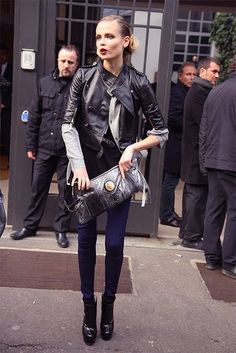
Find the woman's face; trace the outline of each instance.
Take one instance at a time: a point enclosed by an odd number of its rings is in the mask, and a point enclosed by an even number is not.
[[[98,24],[96,30],[96,37],[97,55],[103,60],[111,61],[114,60],[123,60],[123,54],[124,48],[129,45],[129,36],[124,37],[121,35],[120,24],[115,21],[103,21]]]

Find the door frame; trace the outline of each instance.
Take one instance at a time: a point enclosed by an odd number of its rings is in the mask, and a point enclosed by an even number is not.
[[[38,0],[23,0],[15,2],[15,28],[14,45],[13,100],[11,144],[8,213],[8,223],[12,225],[13,229],[18,229],[22,227],[22,222],[26,214],[29,201],[33,163],[26,157],[25,148],[25,136],[26,126],[21,121],[20,117],[23,110],[27,109],[33,97],[35,91],[38,78],[49,74],[51,69],[54,65],[55,52],[56,12],[56,1]],[[153,148],[151,153],[149,175],[149,184],[151,191],[151,202],[142,209],[140,201],[132,201],[127,227],[127,233],[130,234],[154,236],[158,235],[159,206],[163,167],[164,149]],[[157,91],[157,98],[165,120],[167,121],[173,57],[179,0],[165,0],[164,7],[159,62],[158,85],[161,89]],[[36,70],[30,71],[22,70],[20,66],[20,55],[22,47],[36,50]],[[39,227],[52,230],[54,214],[51,210],[55,210],[57,196],[49,194],[44,214]],[[104,232],[106,220],[105,214],[98,217],[98,231]],[[73,219],[71,226],[72,231],[76,230],[76,224]],[[21,89],[27,86],[27,90]]]

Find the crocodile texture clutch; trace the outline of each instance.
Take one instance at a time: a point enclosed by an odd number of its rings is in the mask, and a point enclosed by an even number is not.
[[[76,182],[73,188],[73,194],[74,202],[70,205],[66,205],[69,211],[74,213],[79,223],[82,224],[86,223],[110,208],[117,206],[137,192],[141,191],[144,193],[149,190],[147,182],[139,169],[135,167],[131,167],[125,174],[125,179],[123,179],[118,166],[115,166],[102,174],[90,180],[90,188],[87,190],[78,190]]]

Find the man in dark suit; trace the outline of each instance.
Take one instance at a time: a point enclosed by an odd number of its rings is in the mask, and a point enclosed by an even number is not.
[[[203,108],[206,99],[212,88],[216,85],[219,74],[220,68],[218,60],[210,57],[205,57],[198,62],[198,77],[195,77],[192,86],[185,97],[183,126],[182,147],[181,172],[181,179],[185,182],[184,187],[182,201],[182,213],[183,219],[180,230],[180,238],[182,238],[182,246],[202,250],[203,246],[202,239],[203,235],[205,211],[208,191],[208,186],[207,177],[201,174],[199,166],[199,131]]]
[[[229,71],[229,78],[213,90],[210,93],[205,103],[200,128],[199,140],[200,152],[200,166],[202,173],[207,174],[209,189],[206,210],[203,242],[206,261],[206,267],[211,270],[217,269],[223,267],[222,273],[236,280],[236,103],[236,54],[230,62]],[[222,244],[220,238],[225,219],[226,208],[227,210],[227,216],[224,237]]]
[[[4,152],[9,158],[10,142],[11,117],[11,108],[12,92],[11,87],[8,90],[2,91],[1,100],[1,130],[0,128],[1,134],[1,143],[4,148]],[[12,83],[12,78],[13,70],[12,66],[9,62],[9,56],[8,49],[5,45],[1,44],[0,47],[0,65],[1,71],[0,73],[4,79],[5,79],[10,83]]]
[[[169,137],[167,142],[165,151],[164,172],[161,195],[160,210],[160,224],[176,227],[180,227],[181,219],[174,210],[175,199],[175,190],[180,178],[181,154],[182,131],[183,121],[183,117],[184,101],[186,94],[191,86],[194,78],[196,75],[196,70],[194,62],[185,62],[180,67],[178,71],[178,81],[176,85],[172,85],[170,95],[170,102],[168,116],[168,121]]]

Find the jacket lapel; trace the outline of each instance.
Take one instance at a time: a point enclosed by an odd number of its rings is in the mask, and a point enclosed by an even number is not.
[[[117,78],[109,85],[110,79],[109,81],[110,75],[114,76],[107,71],[102,67],[102,63],[100,61],[100,74],[102,74],[103,81],[107,81],[105,82],[104,82],[108,87],[107,91],[110,96],[115,96],[120,103],[134,116],[134,108],[133,99],[130,88],[130,75],[128,66],[124,63],[122,70]]]

